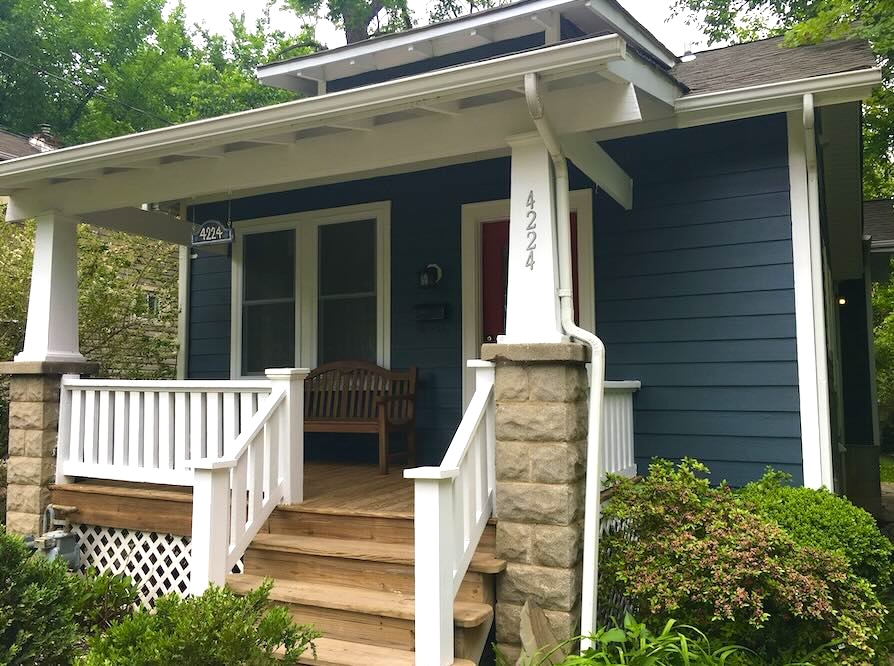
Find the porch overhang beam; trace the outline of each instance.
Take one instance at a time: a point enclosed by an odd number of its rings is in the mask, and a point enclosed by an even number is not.
[[[561,145],[566,157],[596,184],[600,190],[604,191],[626,210],[631,210],[633,206],[633,180],[615,160],[590,137],[588,133],[573,135],[561,137]]]
[[[91,225],[163,241],[182,246],[189,246],[191,239],[191,226],[187,223],[164,213],[131,207],[124,207],[110,210],[90,212],[81,216],[82,221]]]
[[[87,183],[69,183],[16,193],[11,197],[7,217],[12,220],[28,218],[48,208],[57,208],[71,215],[82,215],[96,210],[132,206],[140,202],[173,200],[287,184],[291,186],[390,173],[416,168],[461,163],[509,153],[505,137],[531,131],[531,121],[523,100],[517,98],[470,108],[461,108],[458,116],[434,115],[375,126],[375,131],[340,133],[304,138],[291,147],[271,146],[234,152],[219,160],[188,160],[164,165],[150,173],[121,173]],[[638,122],[642,118],[634,86],[604,82],[546,92],[544,100],[559,133],[574,134],[599,128]]]

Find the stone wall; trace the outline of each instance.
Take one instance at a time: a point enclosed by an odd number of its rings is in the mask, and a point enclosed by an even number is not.
[[[587,384],[585,347],[570,343],[557,345],[484,345],[481,358],[496,362],[496,512],[497,521],[496,554],[507,561],[507,568],[498,581],[496,613],[496,637],[500,650],[514,661],[520,651],[519,626],[521,610],[526,600],[532,599],[543,609],[556,637],[570,637],[579,633],[580,619],[583,519],[587,425]]]

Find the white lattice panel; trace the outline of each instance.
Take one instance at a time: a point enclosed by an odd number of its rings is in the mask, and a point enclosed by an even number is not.
[[[72,530],[79,540],[82,568],[94,567],[100,571],[129,576],[139,588],[140,598],[144,604],[151,606],[157,598],[171,592],[185,596],[189,584],[190,568],[190,541],[188,537],[157,533],[79,524],[72,524]]]
[[[156,599],[171,592],[185,596],[189,587],[191,550],[189,538],[175,535],[72,523],[71,530],[78,538],[81,555],[81,568],[95,567],[98,571],[129,576],[139,588],[141,603],[151,607]],[[233,573],[242,573],[244,569],[242,558],[233,567]]]

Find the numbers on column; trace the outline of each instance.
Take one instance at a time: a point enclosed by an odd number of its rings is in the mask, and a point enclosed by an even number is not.
[[[526,214],[528,222],[526,227],[527,243],[525,250],[526,254],[525,267],[533,270],[535,263],[534,252],[536,248],[537,233],[536,228],[537,214],[535,208],[535,199],[533,190],[530,190],[525,205],[527,209]]]

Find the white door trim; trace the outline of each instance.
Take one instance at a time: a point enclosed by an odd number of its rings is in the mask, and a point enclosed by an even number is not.
[[[241,368],[242,334],[242,264],[244,235],[292,229],[296,231],[295,310],[295,350],[296,366],[314,368],[317,364],[317,330],[318,230],[321,225],[373,219],[376,223],[377,364],[390,369],[391,334],[391,201],[378,202],[239,221],[234,223],[235,236],[232,247],[230,376],[234,379],[243,377]]]
[[[462,318],[463,405],[465,409],[471,399],[474,385],[474,373],[466,367],[466,361],[479,358],[481,342],[481,225],[489,221],[508,220],[510,212],[510,199],[464,204],[461,209],[462,293]],[[571,191],[570,196],[571,211],[577,215],[578,235],[578,274],[580,321],[581,328],[595,330],[595,294],[593,216],[593,192],[590,188]]]

